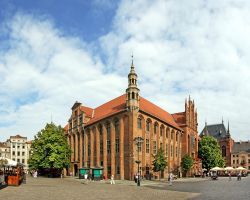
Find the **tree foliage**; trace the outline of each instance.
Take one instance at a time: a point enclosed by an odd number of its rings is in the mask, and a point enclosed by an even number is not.
[[[158,150],[156,155],[154,155],[153,167],[153,171],[156,172],[162,171],[166,168],[167,164],[167,157],[164,156],[164,151],[161,149]]]
[[[193,164],[193,159],[190,155],[186,154],[182,159],[182,163],[181,163],[183,171],[186,173],[192,168]]]
[[[223,159],[222,155],[218,142],[214,137],[210,136],[203,136],[199,143],[199,148],[198,152],[199,156],[202,160],[202,165],[205,169],[209,170],[214,167],[224,167],[225,163],[224,159]]]
[[[55,124],[51,123],[46,125],[44,129],[43,129],[36,135],[34,140],[32,143],[31,147],[31,151],[32,153],[28,162],[29,164],[29,168],[32,169],[52,168],[57,169],[61,169],[65,167],[68,167],[70,162],[70,155],[71,153],[70,146],[68,145],[66,137],[64,133],[64,129],[60,126],[56,126]]]

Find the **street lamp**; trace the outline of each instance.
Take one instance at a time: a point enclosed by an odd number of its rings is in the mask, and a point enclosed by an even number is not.
[[[133,139],[135,140],[134,141],[137,146],[138,158],[135,162],[137,163],[138,167],[137,172],[138,170],[137,174],[138,172],[137,176],[138,174],[137,179],[137,186],[140,186],[140,172],[139,174],[140,169],[139,166],[141,162],[139,159],[139,147],[140,149],[142,142],[143,144],[144,139],[141,137],[137,137]]]

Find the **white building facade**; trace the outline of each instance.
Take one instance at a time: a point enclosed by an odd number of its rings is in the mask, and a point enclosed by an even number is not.
[[[28,169],[28,160],[30,155],[31,143],[30,141],[27,141],[27,137],[19,136],[21,135],[18,135],[14,136],[10,136],[10,139],[6,140],[8,141],[6,142],[10,149],[10,159],[11,159],[18,162],[19,163],[23,164],[25,169]]]

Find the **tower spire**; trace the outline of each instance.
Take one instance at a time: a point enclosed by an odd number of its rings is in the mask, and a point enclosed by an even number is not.
[[[138,110],[139,108],[139,91],[140,91],[138,87],[137,86],[137,75],[135,71],[134,62],[133,63],[134,57],[132,53],[131,59],[132,58],[131,62],[130,73],[128,75],[128,88],[126,90],[126,105],[127,109],[131,111],[134,110]]]
[[[222,117],[222,124],[224,124],[223,115]]]

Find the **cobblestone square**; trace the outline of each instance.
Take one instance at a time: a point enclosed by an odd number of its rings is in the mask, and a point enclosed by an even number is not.
[[[70,200],[87,199],[85,200],[100,199],[121,199],[119,200],[128,199],[138,200],[141,199],[198,199],[238,199],[249,199],[250,194],[249,189],[250,177],[243,178],[242,181],[237,181],[234,177],[232,181],[228,181],[228,178],[221,178],[217,181],[212,181],[208,179],[180,179],[174,182],[174,186],[169,186],[166,181],[143,181],[141,187],[137,187],[133,181],[116,181],[116,185],[112,185],[107,182],[88,182],[87,184],[82,180],[69,177],[61,179],[59,178],[44,178],[40,177],[36,178],[28,177],[27,183],[17,187],[7,187],[0,190],[1,199],[9,200],[13,200],[17,199],[22,200],[41,200],[45,199],[50,200]]]

